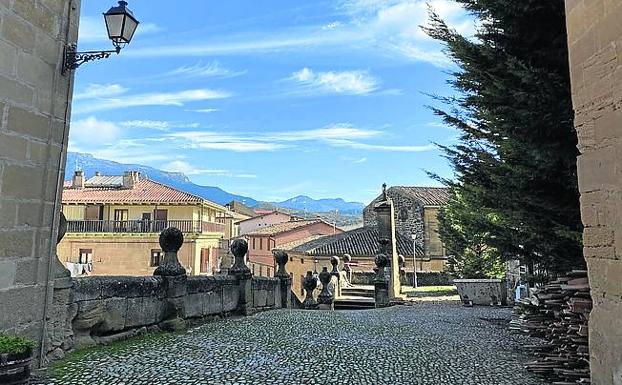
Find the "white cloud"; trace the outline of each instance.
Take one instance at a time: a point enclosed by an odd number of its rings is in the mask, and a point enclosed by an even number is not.
[[[103,17],[99,18],[87,16],[80,18],[79,33],[79,43],[92,43],[109,42],[106,26]],[[153,34],[161,31],[163,29],[153,23],[149,23],[141,22],[136,31],[135,36]]]
[[[178,160],[174,160],[161,166],[162,170],[174,172],[178,172],[182,173],[186,175],[205,175],[225,177],[234,178],[257,178],[257,175],[253,174],[243,173],[235,174],[229,170],[223,169],[204,169],[198,168],[185,161]]]
[[[363,163],[367,161],[367,158],[365,157],[363,157],[359,159],[353,161],[353,163],[357,163],[358,164]]]
[[[442,46],[422,32],[419,26],[427,24],[428,18],[427,2],[452,27],[467,35],[472,35],[476,27],[472,19],[459,4],[451,0],[343,0],[334,2],[338,10],[342,12],[343,20],[319,25],[309,25],[284,29],[275,29],[264,35],[256,33],[244,35],[222,36],[217,40],[213,39],[178,45],[133,48],[124,54],[131,56],[148,57],[165,57],[169,56],[192,57],[204,57],[216,55],[245,55],[286,51],[308,51],[314,48],[346,50],[362,50],[368,53],[392,58],[426,62],[439,67],[451,66],[451,61],[444,56],[441,51]]]
[[[122,131],[115,123],[106,121],[98,120],[95,116],[91,116],[80,120],[72,121],[70,127],[70,142],[73,147],[88,146],[96,143],[101,144],[112,143],[118,140]]]
[[[74,114],[92,113],[92,112],[109,110],[141,106],[182,106],[188,102],[218,99],[230,97],[232,95],[225,91],[205,89],[195,89],[191,90],[186,90],[175,92],[151,93],[127,95],[127,94],[112,98],[108,98],[92,99],[87,102],[76,104],[73,109]]]
[[[185,66],[179,67],[169,72],[167,75],[172,76],[195,77],[232,77],[239,76],[246,73],[248,71],[234,71],[224,67],[217,61],[213,61],[206,64],[198,63],[191,66]]]
[[[202,149],[221,150],[239,152],[259,152],[280,150],[295,147],[298,143],[311,142],[319,142],[332,147],[345,147],[355,149],[376,151],[415,152],[429,151],[436,148],[432,145],[421,145],[417,146],[401,145],[375,144],[365,143],[360,140],[376,138],[383,132],[381,131],[356,128],[346,124],[337,124],[329,127],[311,130],[291,131],[282,131],[266,133],[240,133],[234,134],[218,132],[196,131],[177,132],[169,134],[170,139],[181,141],[180,146],[196,149]]]
[[[377,79],[372,76],[366,71],[346,71],[338,72],[334,71],[322,72],[316,72],[306,67],[298,71],[293,73],[290,78],[303,86],[306,91],[316,92],[361,95],[372,93],[379,88],[379,83]]]
[[[151,129],[161,131],[168,131],[172,128],[198,128],[200,124],[196,123],[190,123],[174,122],[166,121],[144,120],[130,120],[128,121],[124,121],[119,123],[120,126],[132,128],[138,128]]]
[[[187,110],[186,111],[192,112],[205,113],[207,114],[220,111],[220,109],[212,108],[203,108],[205,109],[201,109]]]
[[[73,96],[73,100],[79,100],[97,98],[108,97],[112,97],[120,95],[126,93],[128,89],[118,84],[96,84],[92,83],[87,85],[84,89],[79,92],[75,92]]]

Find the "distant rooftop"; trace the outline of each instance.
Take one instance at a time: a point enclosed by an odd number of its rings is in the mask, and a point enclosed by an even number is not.
[[[294,220],[286,222],[276,224],[260,228],[249,233],[244,235],[273,235],[290,231],[307,226],[318,223],[322,223],[323,221],[319,219],[312,220]]]
[[[390,196],[395,194],[413,198],[425,206],[443,206],[450,200],[450,192],[449,188],[443,187],[432,187],[410,186],[393,186],[387,189],[388,196]],[[382,195],[379,195],[372,203],[380,202]]]
[[[285,248],[290,245],[281,245],[279,249],[289,250],[309,255],[320,256],[331,256],[335,255],[340,256],[347,253],[354,257],[361,256],[373,256],[377,254],[379,243],[379,233],[376,227],[368,226],[329,236],[325,236],[290,248]],[[409,238],[398,233],[396,236],[398,254],[409,256],[413,256],[413,241]],[[417,244],[417,255],[424,255],[423,245]]]

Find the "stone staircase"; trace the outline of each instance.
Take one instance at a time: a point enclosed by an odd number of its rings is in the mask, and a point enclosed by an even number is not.
[[[355,287],[342,288],[340,297],[334,301],[334,306],[335,310],[354,310],[371,309],[375,308],[374,293],[374,288],[371,286],[353,286]]]

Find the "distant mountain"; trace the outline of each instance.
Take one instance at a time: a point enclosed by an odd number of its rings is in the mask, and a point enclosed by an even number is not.
[[[69,152],[67,158],[65,180],[70,180],[75,170],[83,170],[87,178],[93,176],[96,171],[100,171],[103,175],[122,175],[124,171],[132,170],[136,170],[153,180],[201,197],[223,205],[235,200],[242,202],[249,206],[256,206],[259,202],[252,198],[229,193],[217,187],[209,186],[203,186],[192,183],[185,174],[177,172],[169,172],[160,170],[147,166],[132,164],[122,164],[117,162],[95,158],[91,154],[81,153]]]
[[[250,207],[260,206],[265,207],[279,207],[300,212],[314,213],[331,212],[337,210],[343,214],[361,214],[364,204],[357,202],[347,202],[340,198],[332,199],[322,199],[316,200],[302,195],[280,202],[261,202],[249,197],[233,194],[216,187],[198,185],[190,181],[184,173],[163,171],[148,166],[133,164],[124,164],[108,160],[95,158],[90,154],[83,153],[69,152],[67,158],[65,180],[70,180],[75,170],[83,170],[88,179],[98,171],[105,175],[122,175],[124,171],[135,170],[151,179],[223,205],[235,200],[241,202]]]
[[[363,203],[357,202],[347,202],[340,198],[330,199],[320,199],[316,200],[305,195],[301,195],[281,202],[270,202],[276,206],[298,211],[319,212],[329,212],[337,210],[341,213],[361,213],[364,207]]]

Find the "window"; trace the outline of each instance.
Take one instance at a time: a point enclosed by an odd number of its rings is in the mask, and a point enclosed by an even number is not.
[[[300,260],[301,265],[302,264],[304,264],[304,260],[302,257]]]
[[[153,249],[151,250],[150,267],[155,267],[159,266],[163,258],[162,251],[158,249]]]
[[[211,249],[209,248],[203,248],[201,249],[200,260],[200,272],[202,273],[206,273],[210,271],[210,259]]]
[[[254,237],[252,240],[252,249],[255,249],[256,247],[256,240]]]
[[[263,265],[260,265],[259,268],[259,276],[263,276]]]
[[[271,268],[269,267],[267,267],[267,277],[271,277]]]
[[[263,238],[260,238],[259,243],[259,249],[262,250],[263,250]]]
[[[92,249],[80,249],[79,252],[79,258],[78,263],[83,264],[91,263],[92,261],[92,253],[93,255]]]

